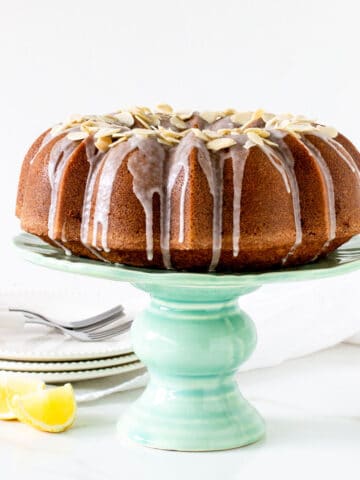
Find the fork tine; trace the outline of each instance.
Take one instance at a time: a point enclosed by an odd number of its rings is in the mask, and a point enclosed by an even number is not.
[[[78,331],[88,333],[97,331],[102,328],[120,320],[120,319],[126,315],[122,312],[117,312],[119,313],[115,313],[107,318],[104,318],[103,320],[86,327],[74,328],[71,330]]]
[[[88,333],[89,338],[91,338],[94,340],[98,340],[112,337],[117,335],[129,329],[133,321],[129,321],[125,323],[113,328],[101,331],[91,332]]]
[[[131,325],[131,322],[127,323],[129,324],[125,324],[116,328],[107,330],[100,332],[95,333],[94,335],[88,335],[95,340],[97,340],[109,338],[116,336],[124,332],[129,330]]]

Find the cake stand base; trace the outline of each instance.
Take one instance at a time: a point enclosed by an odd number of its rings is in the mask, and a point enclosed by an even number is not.
[[[256,345],[256,334],[253,322],[238,306],[238,297],[251,292],[263,285],[270,283],[317,279],[344,274],[360,268],[360,236],[356,237],[326,257],[308,265],[260,273],[224,274],[191,273],[133,268],[121,265],[109,264],[73,256],[68,257],[60,250],[46,244],[32,235],[22,234],[15,238],[15,243],[25,259],[48,268],[118,281],[126,281],[150,294],[151,300],[149,307],[135,319],[132,330],[134,351],[148,368],[152,379],[143,394],[119,422],[119,429],[134,441],[147,446],[169,450],[202,451],[227,449],[242,446],[260,439],[264,433],[264,424],[259,414],[240,394],[234,377],[238,368],[249,356]]]
[[[248,293],[249,289],[238,289],[237,294],[216,289],[195,289],[162,287],[161,296],[149,285],[145,289],[153,295],[150,306],[134,320],[132,332],[134,351],[147,366],[151,375],[151,379],[144,393],[119,423],[120,430],[126,433],[130,439],[147,446],[164,449],[188,451],[203,451],[228,449],[242,446],[256,441],[264,435],[265,429],[263,420],[257,412],[241,395],[235,377],[238,366],[248,358],[256,345],[256,334],[254,324],[245,312],[239,309],[236,298],[242,293]]]

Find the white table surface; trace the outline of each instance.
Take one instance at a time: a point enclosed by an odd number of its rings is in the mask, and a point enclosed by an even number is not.
[[[88,480],[151,479],[163,480],[192,479],[282,479],[327,478],[345,479],[359,478],[360,430],[360,346],[343,345],[299,359],[290,361],[276,367],[241,373],[239,379],[242,391],[254,404],[266,419],[267,435],[264,440],[251,446],[224,452],[198,453],[169,452],[149,449],[124,442],[116,432],[116,421],[124,412],[129,404],[141,394],[141,389],[112,396],[91,404],[85,404],[79,407],[77,420],[72,429],[62,434],[46,434],[16,422],[0,422],[0,479]]]

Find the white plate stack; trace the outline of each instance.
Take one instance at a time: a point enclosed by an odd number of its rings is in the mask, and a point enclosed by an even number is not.
[[[25,329],[22,335],[10,334],[6,335],[6,342],[0,339],[0,373],[20,373],[40,376],[46,383],[60,383],[99,378],[125,373],[143,368],[143,365],[132,351],[129,332],[108,341],[96,342],[81,342],[64,336],[45,327],[32,326]]]

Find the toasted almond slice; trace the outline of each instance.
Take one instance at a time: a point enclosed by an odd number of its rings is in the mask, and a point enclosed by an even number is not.
[[[263,145],[264,141],[259,135],[253,132],[249,132],[248,134],[247,132],[248,139],[254,144],[259,145]]]
[[[131,130],[132,134],[147,137],[159,134],[158,133],[156,130],[141,128],[136,128]]]
[[[98,138],[96,142],[95,141],[95,145],[98,149],[98,150],[102,152],[106,152],[112,142],[112,138],[110,136],[108,137],[104,137]]]
[[[325,126],[317,125],[316,128],[317,131],[323,135],[330,138],[334,138],[338,135],[338,131],[333,127],[329,126]]]
[[[209,130],[210,129],[206,129],[202,132],[210,139],[214,139],[221,138],[221,134],[217,131]]]
[[[121,143],[126,141],[131,137],[127,136],[123,136],[121,137],[117,140],[116,141],[111,143],[109,146],[109,148],[112,148]]]
[[[227,116],[234,115],[236,112],[236,110],[231,108],[229,108],[227,109],[222,112],[222,116]]]
[[[182,120],[178,117],[176,116],[172,116],[170,119],[170,124],[181,130],[183,130],[187,128],[187,124]]]
[[[221,113],[216,111],[205,111],[200,113],[200,117],[209,123],[214,123],[220,116],[221,118]]]
[[[130,127],[134,124],[134,119],[131,113],[127,111],[123,111],[114,115],[119,122],[123,125]]]
[[[168,104],[164,103],[163,104],[159,104],[156,106],[156,110],[161,113],[171,114],[173,112],[173,108]]]
[[[171,142],[165,139],[164,137],[160,136],[157,139],[157,141],[161,144],[162,144],[172,147],[174,144]]]
[[[276,147],[280,147],[279,146],[278,144],[267,139],[264,139],[264,142],[270,146]]]
[[[144,116],[137,114],[134,115],[134,116],[137,121],[146,128],[150,129],[150,123],[148,119],[145,117],[144,119]]]
[[[83,140],[88,137],[89,134],[87,132],[81,131],[74,131],[76,132],[72,132],[68,133],[67,138],[74,141]]]
[[[236,144],[236,142],[234,139],[227,137],[229,138],[219,138],[209,141],[206,145],[209,150],[216,151],[223,149],[228,148]]]
[[[161,138],[168,142],[172,144],[172,145],[175,144],[179,143],[181,141],[178,139],[173,137],[166,134],[161,134],[160,137]]]
[[[270,134],[267,130],[259,128],[258,128],[252,127],[254,128],[248,128],[244,130],[244,133],[251,133],[251,132],[256,134],[263,138],[266,138],[270,136]]]
[[[97,131],[95,135],[95,138],[98,138],[112,136],[120,132],[121,129],[119,128],[113,128],[107,127],[109,128],[103,128]]]
[[[193,115],[193,111],[188,110],[190,111],[185,111],[177,112],[176,115],[178,117],[182,120],[186,120],[190,119]]]
[[[55,136],[59,134],[65,130],[65,128],[63,124],[57,124],[52,128],[50,133],[51,133],[52,136]]]
[[[197,128],[192,128],[191,131],[196,137],[206,142],[208,142],[210,139],[203,131]]]
[[[248,112],[250,111],[246,112],[237,112],[231,116],[231,121],[233,122],[241,125],[246,123],[249,122],[252,117],[252,112]]]
[[[314,126],[309,123],[300,124],[300,123],[290,123],[286,125],[285,129],[289,131],[302,132],[307,132],[312,131],[314,130]]]

